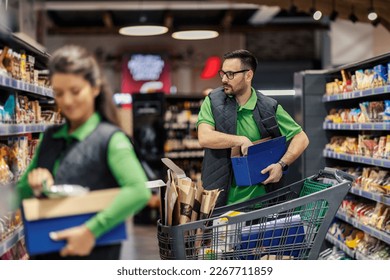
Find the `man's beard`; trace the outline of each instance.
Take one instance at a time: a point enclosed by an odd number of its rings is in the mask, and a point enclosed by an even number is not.
[[[225,93],[230,95],[234,95],[234,91],[233,91],[232,87],[231,87],[228,85],[223,85],[224,89],[224,91]]]

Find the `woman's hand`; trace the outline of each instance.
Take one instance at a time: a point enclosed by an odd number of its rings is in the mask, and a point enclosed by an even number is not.
[[[61,231],[55,232],[50,232],[50,239],[57,241],[62,240],[66,240],[67,242],[66,246],[59,252],[62,257],[71,256],[85,256],[89,255],[94,247],[96,241],[94,236],[90,230],[84,225],[70,228]]]
[[[52,175],[49,171],[48,169],[42,168],[36,168],[31,171],[28,175],[28,182],[33,191],[34,195],[36,196],[40,196],[41,192],[42,194],[44,183],[48,187],[52,186],[54,184],[54,180]]]

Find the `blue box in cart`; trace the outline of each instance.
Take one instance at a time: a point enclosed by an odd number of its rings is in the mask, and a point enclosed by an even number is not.
[[[66,241],[54,241],[49,237],[49,233],[80,225],[101,210],[107,207],[118,193],[120,189],[106,189],[104,190],[92,191],[82,196],[61,198],[41,199],[32,198],[23,200],[22,205],[24,230],[26,246],[29,255],[33,255],[58,252],[66,245]],[[97,246],[118,243],[127,238],[126,228],[123,222],[99,238],[95,241]]]
[[[290,258],[297,258],[301,251],[305,237],[305,232],[303,224],[299,215],[280,219],[261,224],[257,224],[242,228],[240,248],[241,252],[248,251],[248,254],[243,255],[242,258],[249,259],[259,259],[264,255],[282,255],[287,256]]]
[[[240,155],[240,147],[236,147],[232,149],[231,158],[232,166],[237,186],[249,186],[258,184],[264,181],[268,178],[269,174],[261,174],[261,170],[262,170],[272,163],[277,163],[282,158],[286,151],[286,136],[282,136],[255,144],[249,147],[247,156]]]

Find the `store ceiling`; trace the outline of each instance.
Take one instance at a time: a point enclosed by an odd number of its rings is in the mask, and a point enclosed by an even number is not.
[[[272,30],[294,28],[327,28],[327,23],[314,21],[309,14],[314,2],[317,8],[321,10],[325,16],[332,12],[332,0],[259,0],[209,1],[205,0],[195,1],[153,1],[149,0],[137,1],[101,1],[97,0],[85,1],[52,1],[43,1],[43,6],[46,16],[46,26],[49,34],[89,34],[116,33],[120,27],[137,24],[141,21],[160,24],[168,25],[171,31],[187,29],[194,29],[199,27],[216,29],[222,32],[247,32],[262,29]],[[355,14],[360,22],[368,22],[367,15],[372,0],[334,0],[339,18],[348,20],[353,8]],[[380,22],[390,31],[390,0],[373,0],[375,10],[380,15]],[[298,9],[294,14],[290,12],[293,3]]]

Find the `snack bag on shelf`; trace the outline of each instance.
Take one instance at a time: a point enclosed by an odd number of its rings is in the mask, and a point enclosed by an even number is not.
[[[358,122],[361,123],[366,123],[370,122],[370,117],[368,111],[369,113],[369,102],[363,102],[359,104],[360,110],[361,108],[361,113],[358,119]]]
[[[373,87],[380,87],[386,85],[388,82],[388,76],[387,67],[383,65],[377,65],[373,67],[374,72],[374,76]]]

